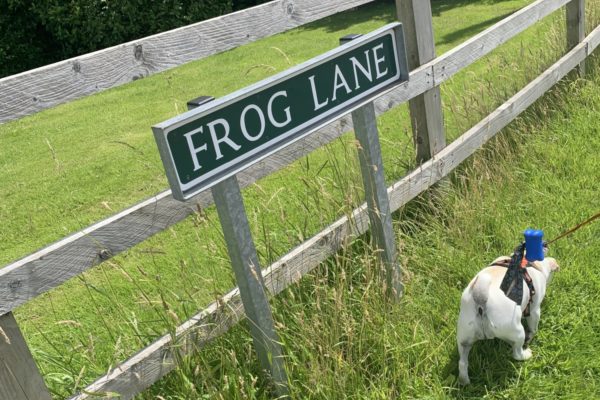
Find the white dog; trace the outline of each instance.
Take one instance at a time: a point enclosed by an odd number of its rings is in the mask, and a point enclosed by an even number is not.
[[[523,296],[522,303],[518,305],[506,296],[500,288],[503,279],[508,269],[504,267],[494,265],[509,262],[511,257],[499,257],[488,267],[479,272],[463,292],[457,330],[457,341],[460,358],[459,363],[459,382],[464,385],[469,384],[468,367],[468,356],[473,343],[478,340],[485,339],[499,338],[512,345],[512,354],[515,360],[528,360],[533,354],[527,346],[537,331],[540,317],[540,308],[553,272],[557,271],[559,267],[555,259],[547,257],[542,261],[536,261],[532,263],[533,267],[527,267],[527,271],[532,280],[535,291],[530,304],[530,315],[526,319],[528,328],[526,333],[521,321],[523,311],[529,302],[530,294],[527,285],[523,281]]]

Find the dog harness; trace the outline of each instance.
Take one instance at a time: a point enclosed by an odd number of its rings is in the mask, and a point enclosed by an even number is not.
[[[524,318],[530,316],[530,305],[535,294],[535,289],[531,278],[527,270],[527,266],[532,266],[524,256],[525,248],[525,243],[521,243],[514,251],[510,260],[504,260],[491,264],[491,266],[500,266],[508,269],[504,277],[500,287],[507,297],[519,305],[522,304],[523,294],[523,282],[525,282],[529,290],[530,294],[528,303],[523,313]]]

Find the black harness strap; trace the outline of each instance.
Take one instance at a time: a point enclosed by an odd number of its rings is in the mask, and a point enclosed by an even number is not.
[[[528,303],[523,313],[524,318],[525,317],[529,317],[530,315],[530,306],[533,300],[533,296],[535,295],[535,290],[532,279],[529,274],[526,268],[527,266],[531,266],[532,265],[528,262],[526,266],[522,267],[523,272],[523,276],[524,278],[530,293]]]
[[[502,282],[500,288],[505,294],[510,299],[519,305],[522,304],[523,294],[523,281],[527,285],[530,294],[528,303],[523,312],[524,317],[530,316],[530,305],[535,294],[535,290],[532,279],[527,271],[527,267],[532,265],[524,259],[525,243],[521,243],[514,251],[510,260],[504,260],[491,264],[491,266],[500,266],[508,269]]]

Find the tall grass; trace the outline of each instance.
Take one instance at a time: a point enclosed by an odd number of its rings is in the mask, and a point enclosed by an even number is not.
[[[417,398],[474,397],[504,398],[545,393],[542,383],[557,378],[549,393],[572,392],[575,397],[595,390],[597,366],[590,355],[581,360],[568,357],[566,348],[582,355],[597,348],[597,341],[590,334],[597,326],[552,313],[551,297],[543,313],[552,324],[533,346],[537,358],[527,365],[511,362],[503,343],[481,345],[472,354],[473,386],[461,392],[455,382],[454,325],[460,291],[474,272],[496,255],[509,251],[527,224],[543,227],[573,223],[593,208],[597,183],[594,155],[598,148],[598,135],[592,135],[593,124],[582,111],[582,104],[598,105],[596,68],[589,81],[573,80],[552,92],[451,176],[451,184],[421,196],[394,215],[407,292],[399,304],[391,304],[384,298],[377,259],[367,234],[330,259],[302,281],[273,300],[275,319],[286,353],[290,385],[294,398]],[[178,324],[234,285],[215,212],[203,209],[186,221],[18,310],[18,316],[47,382],[57,398],[66,397],[162,334],[173,331]],[[354,138],[347,134],[334,143],[243,192],[262,264],[267,265],[342,214],[347,214],[363,201]],[[560,11],[443,85],[442,92],[448,137],[454,139],[533,78],[562,53],[564,15]],[[180,361],[181,367],[139,398],[190,399],[217,398],[268,398],[267,384],[260,374],[246,326],[244,322],[198,354]],[[379,119],[388,182],[403,175],[414,164],[406,106],[388,112]],[[576,299],[592,298],[597,282],[589,271],[557,280]],[[282,37],[286,58],[278,52],[281,64],[288,66],[298,35],[342,23],[344,33],[350,33],[344,16],[327,20],[323,26],[308,26]],[[134,131],[125,143],[133,148],[108,140],[146,169],[157,168],[156,160],[144,156],[148,150]],[[181,86],[198,72],[199,66],[163,74],[164,92],[182,94]],[[433,2],[441,18],[459,18],[479,6],[476,2]],[[579,266],[592,259],[594,236],[576,236],[593,244],[587,250],[574,252],[580,242],[556,249]],[[56,174],[62,175],[70,167],[53,138],[45,145]],[[394,16],[387,4],[360,10],[382,24]],[[583,348],[570,349],[548,335],[570,329]],[[588,1],[589,27],[598,22],[598,0]],[[145,193],[165,183],[157,178],[138,191]],[[577,136],[555,131],[559,127],[579,127]],[[218,63],[234,63],[238,56],[228,51]],[[244,67],[250,81],[262,70]],[[450,26],[439,26],[445,37],[452,34]],[[545,159],[548,151],[558,156],[552,164]],[[75,204],[77,210],[91,206],[84,200]],[[120,197],[116,205],[109,200],[102,207],[117,208]],[[77,200],[78,193],[71,193],[67,200]],[[584,384],[578,376],[592,376]],[[579,126],[567,122],[579,117]],[[122,88],[108,94],[118,97]],[[173,98],[175,109],[182,100]],[[588,315],[576,305],[577,313]]]
[[[404,271],[405,294],[400,304],[390,304],[384,293],[380,267],[367,236],[344,249],[300,282],[273,300],[273,309],[284,348],[293,398],[311,399],[470,398],[501,399],[597,398],[600,394],[598,318],[600,280],[594,272],[600,250],[600,225],[590,226],[550,248],[562,267],[551,285],[543,307],[541,329],[533,344],[534,358],[524,363],[511,360],[509,345],[497,340],[477,343],[471,357],[472,386],[461,388],[456,381],[458,356],[455,347],[455,329],[460,293],[474,274],[498,255],[507,254],[522,238],[522,231],[529,226],[542,227],[550,238],[597,210],[599,185],[598,156],[600,140],[594,117],[600,109],[599,68],[597,59],[587,65],[592,69],[590,79],[563,83],[465,164],[464,168],[451,176],[451,184],[436,192],[424,194],[395,215]],[[246,325],[241,325],[188,361],[184,366],[141,397],[239,399],[270,398],[254,357]],[[591,116],[586,107],[596,111]]]
[[[468,398],[505,399],[599,398],[600,393],[598,321],[600,279],[593,274],[595,261],[600,254],[599,225],[591,226],[556,244],[551,250],[564,268],[554,280],[543,308],[542,328],[533,345],[534,359],[524,363],[511,360],[509,345],[496,340],[477,344],[471,356],[472,385],[462,389],[456,381],[458,357],[455,348],[455,325],[461,291],[475,273],[498,255],[507,254],[521,240],[522,231],[529,226],[544,228],[549,238],[598,210],[600,132],[595,122],[600,108],[600,66],[596,56],[587,61],[588,75],[584,81],[573,75],[550,92],[450,176],[450,184],[424,194],[394,215],[405,275],[406,292],[400,304],[390,304],[384,293],[380,267],[367,235],[344,249],[300,282],[272,301],[286,357],[293,398],[313,399]],[[269,397],[250,346],[247,329],[243,324],[193,358],[193,369],[182,368],[142,397],[248,399]],[[492,110],[482,105],[505,97],[492,85],[481,84],[480,97],[471,95],[464,106],[480,116]],[[556,55],[562,50],[558,41],[549,41],[548,55]],[[538,61],[532,70],[547,67],[548,59],[531,56]],[[553,27],[550,37],[560,37],[560,30]],[[599,21],[592,12],[591,24]],[[173,396],[184,386],[183,394]]]

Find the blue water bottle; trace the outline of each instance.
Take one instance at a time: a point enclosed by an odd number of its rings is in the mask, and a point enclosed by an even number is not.
[[[526,254],[525,256],[528,261],[544,261],[543,240],[543,230],[528,229],[524,231],[525,240]]]

